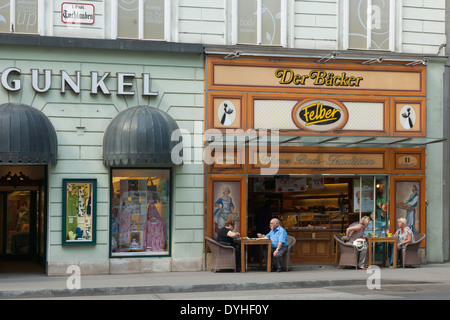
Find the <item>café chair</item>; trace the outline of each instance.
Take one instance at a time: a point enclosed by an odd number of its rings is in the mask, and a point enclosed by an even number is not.
[[[232,270],[236,273],[236,263],[235,248],[231,246],[228,246],[221,244],[214,240],[208,237],[204,237],[212,253],[212,267],[211,271],[215,272],[218,270]]]
[[[421,243],[425,238],[425,234],[419,233],[414,235],[415,239],[415,242],[406,244],[403,251],[402,252],[402,260],[403,267],[404,269],[406,265],[419,265],[420,267],[420,258],[418,252]]]
[[[338,244],[340,256],[339,263],[339,268],[344,266],[358,268],[358,252],[355,246],[352,244],[348,242],[344,242],[342,239],[343,236],[339,234],[335,234],[334,236],[335,240]]]
[[[287,271],[293,270],[292,269],[290,255],[294,246],[296,243],[296,238],[292,236],[288,235],[288,239],[289,247],[287,253],[284,255],[283,260],[284,269]]]

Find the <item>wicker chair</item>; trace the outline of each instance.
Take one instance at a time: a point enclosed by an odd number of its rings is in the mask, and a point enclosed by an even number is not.
[[[406,244],[404,249],[402,252],[402,260],[403,267],[404,269],[406,265],[419,265],[420,267],[420,258],[418,254],[418,250],[422,241],[425,239],[425,234],[419,233],[414,235],[415,239],[415,242],[410,244]]]
[[[292,236],[288,235],[288,239],[289,247],[287,253],[284,255],[283,260],[283,265],[285,270],[288,271],[292,270],[290,255],[292,251],[292,249],[296,243],[296,238]]]
[[[215,272],[218,270],[232,270],[236,273],[236,262],[235,247],[223,245],[208,237],[204,237],[212,253],[212,267],[211,271]]]
[[[339,268],[342,266],[348,266],[358,268],[358,258],[359,256],[356,247],[349,243],[344,242],[342,239],[343,235],[335,234],[334,237],[339,246],[340,257],[339,264]]]

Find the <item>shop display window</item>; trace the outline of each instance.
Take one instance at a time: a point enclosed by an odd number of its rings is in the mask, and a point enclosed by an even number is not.
[[[250,178],[249,183],[249,222],[254,221],[260,209],[270,200],[270,206],[272,215],[280,218],[282,226],[290,230],[309,229],[331,229],[344,232],[347,227],[360,221],[362,216],[371,216],[371,221],[367,229],[367,236],[373,233],[377,236],[382,236],[389,227],[389,205],[388,180],[386,176],[333,177],[314,176],[310,177],[280,175],[272,178],[268,177]],[[252,230],[253,224],[249,223],[250,234],[254,233]]]
[[[116,257],[143,256],[159,256],[170,255],[170,169],[112,169],[111,227],[111,256]]]
[[[96,238],[96,190],[96,179],[63,179],[63,220],[62,241],[63,245],[88,245],[95,244]]]

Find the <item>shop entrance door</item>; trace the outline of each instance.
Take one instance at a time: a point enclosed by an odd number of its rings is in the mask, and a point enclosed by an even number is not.
[[[44,202],[45,197],[43,184],[39,181],[34,181],[23,178],[14,182],[9,177],[14,175],[8,175],[8,179],[3,176],[0,180],[0,273],[17,272],[44,272],[45,252],[45,209]],[[14,185],[8,185],[8,182]]]
[[[293,263],[336,263],[336,250],[334,235],[345,232],[348,227],[359,223],[362,216],[371,216],[372,220],[366,231],[380,236],[387,230],[389,221],[387,205],[389,192],[388,176],[362,175],[331,175],[313,176],[288,175],[267,177],[249,177],[248,190],[248,207],[247,214],[248,228],[247,232],[250,237],[254,237],[258,232],[266,233],[270,230],[259,231],[258,221],[264,217],[263,227],[268,228],[270,217],[277,217],[289,235],[293,236],[297,241],[290,256]],[[377,248],[376,262],[382,257]]]

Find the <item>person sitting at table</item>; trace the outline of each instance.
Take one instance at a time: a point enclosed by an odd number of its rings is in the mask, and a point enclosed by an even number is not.
[[[236,222],[231,219],[229,219],[225,221],[225,227],[221,228],[219,232],[216,240],[221,244],[228,246],[232,246],[235,248],[236,264],[236,268],[238,272],[240,272],[241,262],[241,258],[240,245],[234,241],[235,238],[239,238],[240,237],[240,233],[238,232],[234,232],[235,223]]]
[[[415,241],[411,228],[407,226],[407,220],[404,218],[397,218],[397,224],[398,228],[394,235],[397,240],[397,263],[400,264],[401,262],[402,253],[407,243],[414,243]],[[390,265],[393,266],[393,245],[392,242],[389,246]],[[389,234],[389,229],[388,232]]]
[[[271,250],[272,254],[275,259],[272,259],[272,264],[273,268],[272,269],[278,272],[284,271],[283,264],[283,260],[284,256],[288,251],[289,246],[287,232],[282,226],[281,228],[279,219],[275,218],[270,221],[270,225],[271,231],[266,235],[259,233],[257,234],[258,238],[266,237],[271,240]],[[264,258],[267,259],[267,250],[263,250]],[[276,261],[276,266],[274,265]]]
[[[358,225],[353,225],[347,228],[345,236],[343,239],[348,241],[353,244],[354,241],[359,238],[363,238],[364,233],[370,222],[370,216],[363,216]],[[367,269],[368,261],[368,247],[366,241],[363,246],[359,251],[358,264],[358,268],[363,269],[363,270]]]

